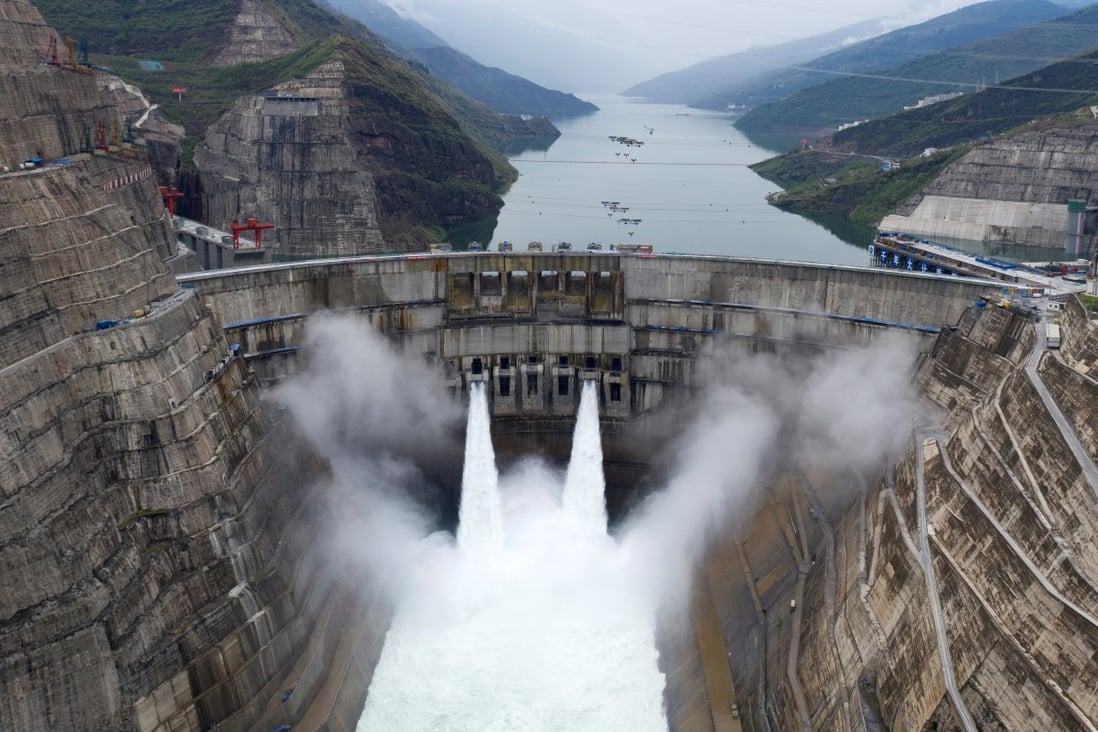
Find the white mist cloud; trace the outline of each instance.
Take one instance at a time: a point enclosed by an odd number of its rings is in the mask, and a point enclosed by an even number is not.
[[[616,539],[579,520],[562,501],[565,473],[529,458],[499,477],[504,540],[492,556],[465,553],[450,533],[431,533],[434,517],[422,509],[425,495],[424,450],[450,442],[451,428],[462,413],[419,357],[400,353],[359,318],[324,316],[309,321],[303,346],[304,369],[275,390],[271,397],[286,405],[306,440],[331,466],[327,489],[333,511],[323,540],[353,587],[359,575],[382,587],[396,611],[358,730],[491,730],[592,729],[634,732],[666,729],[655,641],[657,611],[684,607],[696,565],[717,533],[751,517],[762,489],[778,470],[820,466],[861,469],[871,466],[909,430],[914,400],[910,377],[914,351],[909,340],[883,338],[869,347],[764,355],[722,349],[699,358],[697,369],[707,384],[695,406],[668,413],[679,419],[672,476],[627,521]],[[578,429],[576,439],[591,442],[573,458],[601,463],[597,431]],[[591,479],[591,489],[602,492],[602,480]]]
[[[331,561],[353,572],[364,572],[392,597],[403,591],[409,568],[421,554],[420,543],[437,517],[429,504],[437,502],[438,486],[432,486],[420,467],[437,455],[453,447],[452,427],[460,423],[461,412],[445,390],[436,373],[425,366],[419,354],[403,354],[361,318],[345,315],[321,314],[308,319],[302,346],[303,369],[273,390],[270,398],[286,406],[299,433],[331,469],[322,489],[327,495],[325,510],[331,513],[321,540],[326,543]]]
[[[693,416],[675,415],[687,425],[674,445],[678,458],[666,487],[649,498],[623,531],[623,548],[636,555],[630,559],[653,586],[671,605],[685,600],[693,570],[718,530],[736,530],[737,523],[752,516],[759,493],[768,480],[782,470],[871,470],[903,444],[910,432],[917,402],[911,378],[915,352],[913,340],[886,335],[870,346],[797,355],[753,354],[738,348],[720,348],[699,357],[698,370],[705,384]]]
[[[913,342],[897,336],[886,336],[873,346],[840,352],[833,357],[817,359],[808,377],[801,402],[794,442],[797,462],[801,468],[816,467],[830,469],[845,467],[860,471],[872,468],[887,454],[896,452],[910,433],[917,405],[912,379],[915,351]]]
[[[301,430],[319,453],[327,457],[349,453],[356,454],[366,447],[371,452],[413,453],[423,448],[448,442],[450,428],[462,418],[462,413],[448,396],[436,373],[424,365],[421,354],[403,354],[366,322],[353,316],[322,314],[310,318],[306,325],[302,348],[307,367],[274,390],[273,398],[288,406]]]
[[[719,387],[709,393],[704,410],[686,430],[677,445],[678,457],[674,476],[666,487],[649,498],[624,532],[622,542],[633,571],[659,595],[676,602],[685,598],[690,586],[693,570],[717,528],[723,526],[731,514],[750,509],[764,473],[763,461],[777,439],[780,422],[770,407],[735,388]]]

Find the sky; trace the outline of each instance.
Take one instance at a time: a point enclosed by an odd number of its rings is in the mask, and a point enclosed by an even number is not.
[[[496,66],[551,87],[574,92],[618,92],[631,85],[714,56],[815,35],[871,19],[887,18],[885,30],[910,25],[970,4],[973,0],[831,0],[823,3],[811,0],[675,0],[424,0],[383,0],[397,11],[420,22],[457,49],[490,66]]]

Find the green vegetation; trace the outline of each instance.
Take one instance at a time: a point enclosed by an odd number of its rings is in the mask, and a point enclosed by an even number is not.
[[[376,59],[369,69],[380,76],[371,80],[402,96],[409,92],[420,101],[434,96],[419,87],[427,83],[465,126],[465,133],[480,138],[502,181],[509,182],[516,174],[503,157],[487,151],[525,140],[537,141],[560,134],[547,120],[532,123],[500,115],[457,91],[445,82],[392,56],[363,24],[344,16],[332,14],[308,0],[263,0],[265,6],[299,44],[296,51],[265,63],[246,63],[229,66],[211,66],[208,62],[228,45],[232,25],[239,10],[239,3],[210,0],[115,0],[88,5],[59,0],[38,0],[36,4],[47,21],[62,34],[89,41],[92,63],[114,69],[121,77],[143,89],[170,120],[184,125],[189,136],[204,137],[206,127],[230,109],[238,97],[255,94],[290,79],[303,77],[330,57],[335,48],[358,45]],[[138,60],[161,60],[166,71],[141,71]],[[189,140],[183,143],[183,161],[189,162],[196,142]],[[173,87],[188,88],[181,101],[171,91]]]
[[[1025,28],[1062,15],[1065,9],[1045,0],[998,0],[976,3],[919,24],[902,28],[849,45],[792,68],[784,68],[751,78],[697,103],[704,108],[724,109],[728,103],[756,106],[780,100],[802,89],[826,83],[836,78],[832,72],[860,72],[898,65],[936,52],[959,47],[1014,29]]]
[[[788,190],[771,196],[768,202],[778,207],[807,215],[843,215],[864,226],[876,226],[882,218],[903,201],[920,192],[936,178],[945,167],[970,149],[959,147],[953,150],[925,158],[921,157],[903,161],[899,169],[883,171],[879,160],[852,159],[846,156],[806,151],[791,153],[756,164],[752,169],[767,179],[780,184],[799,181]]]
[[[541,87],[525,79],[508,73],[500,69],[485,67],[464,54],[446,46],[427,49],[419,49],[414,52],[424,71],[441,77],[466,94],[486,104],[492,109],[506,114],[517,115],[523,114],[549,117],[572,116],[592,113],[598,109],[595,105],[577,98],[573,95]]]
[[[751,169],[762,177],[784,188],[791,188],[805,182],[834,177],[851,168],[862,168],[869,164],[879,165],[878,161],[859,156],[823,153],[812,150],[807,150],[785,154],[751,165]]]
[[[205,0],[113,0],[88,6],[57,0],[45,0],[37,3],[46,20],[64,35],[88,39],[93,64],[108,67],[144,91],[166,119],[184,126],[186,137],[181,143],[180,158],[193,175],[194,155],[208,129],[232,109],[240,98],[258,94],[292,79],[303,78],[325,62],[338,58],[346,69],[343,89],[348,106],[347,137],[376,182],[382,235],[392,243],[443,239],[456,226],[494,220],[503,202],[498,194],[517,178],[517,172],[497,149],[521,139],[544,145],[560,134],[550,122],[499,114],[459,92],[419,64],[413,65],[396,57],[361,23],[323,10],[310,0],[260,0],[296,43],[297,50],[266,62],[216,66],[209,63],[227,47],[240,3]],[[164,71],[142,70],[140,60],[161,61]],[[172,89],[186,87],[181,99]]]
[[[803,90],[780,101],[755,108],[739,119],[735,126],[746,130],[815,129],[834,128],[842,123],[892,114],[926,96],[953,91],[973,92],[983,84],[994,84],[997,79],[1009,79],[1033,72],[1050,59],[1060,59],[1089,51],[1096,45],[1093,29],[1098,22],[1098,7],[1092,7],[1065,17],[975,43],[929,55],[917,60],[874,72],[872,76],[849,76]],[[1023,120],[1008,108],[1000,114],[991,109],[986,118],[990,124],[1004,115],[1011,117],[1008,128]],[[1073,65],[1081,76],[1092,70],[1093,61]],[[918,111],[934,115],[941,104]],[[1081,82],[1066,88],[1095,89]],[[1042,113],[1034,112],[1025,119],[1031,119]],[[1029,85],[1019,80],[1016,85]]]
[[[239,10],[237,3],[220,0],[101,0],[97,2],[73,2],[69,0],[35,0],[35,5],[47,21],[60,33],[78,39],[85,38],[93,52],[113,56],[125,55],[164,61],[182,61],[202,59],[220,50],[227,38],[226,29],[230,26]]]
[[[1089,313],[1098,313],[1098,297],[1080,293],[1076,295]]]
[[[872,154],[912,155],[929,147],[945,147],[1022,128],[1034,120],[1044,120],[1038,124],[1072,124],[1075,111],[1098,102],[1098,52],[1093,52],[1072,60],[1055,64],[1010,81],[1000,86],[931,106],[872,121],[832,135],[830,145]]]
[[[206,128],[231,108],[239,97],[257,93],[290,79],[303,77],[330,58],[337,44],[335,38],[310,43],[298,50],[268,62],[239,64],[231,66],[210,66],[197,63],[165,62],[166,72],[151,72],[140,69],[137,58],[120,56],[93,56],[93,62],[111,68],[128,81],[140,87],[159,108],[166,119],[183,125],[189,136],[204,137]],[[180,99],[171,89],[179,85],[189,90]],[[183,145],[193,151],[194,139]]]

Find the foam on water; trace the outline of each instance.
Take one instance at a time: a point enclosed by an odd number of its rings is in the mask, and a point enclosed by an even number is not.
[[[560,477],[539,463],[525,463],[500,482],[492,459],[487,406],[482,388],[473,387],[457,545],[438,534],[427,539],[390,628],[357,729],[361,732],[666,732],[667,725],[662,706],[664,678],[657,665],[653,597],[638,586],[617,544],[606,534],[596,393],[583,395],[589,410],[580,416],[567,480],[572,497],[562,509]],[[490,496],[501,506],[502,521],[493,521]],[[467,551],[467,547],[485,548],[498,542],[499,552]],[[601,519],[598,531],[591,531],[597,514]],[[573,511],[590,521],[577,521]]]
[[[585,380],[573,440],[571,458],[568,468],[562,500],[564,511],[592,530],[605,533],[607,522],[607,515],[605,503],[605,482],[602,464],[603,458],[599,425],[597,385],[594,380]]]

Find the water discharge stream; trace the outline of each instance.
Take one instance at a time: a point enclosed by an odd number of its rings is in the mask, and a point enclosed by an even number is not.
[[[602,452],[598,412],[598,391],[595,381],[589,379],[584,382],[574,435],[571,458],[568,468],[562,500],[565,514],[572,516],[592,531],[605,533],[607,525],[607,515],[605,503],[605,482],[602,463]]]
[[[503,523],[498,484],[498,476],[490,431],[490,420],[486,392],[483,384],[473,383],[470,390],[470,405],[467,428],[466,447],[462,481],[462,494],[457,535],[458,546],[469,554],[482,556],[488,553],[498,553],[503,543]]]
[[[664,676],[658,669],[652,592],[643,591],[617,543],[607,535],[596,387],[585,384],[565,488],[562,493],[559,474],[539,462],[528,462],[501,477],[495,468],[486,395],[481,385],[472,386],[457,542],[440,533],[424,539],[413,562],[407,591],[400,597],[357,729],[366,732],[667,732],[663,703]]]

